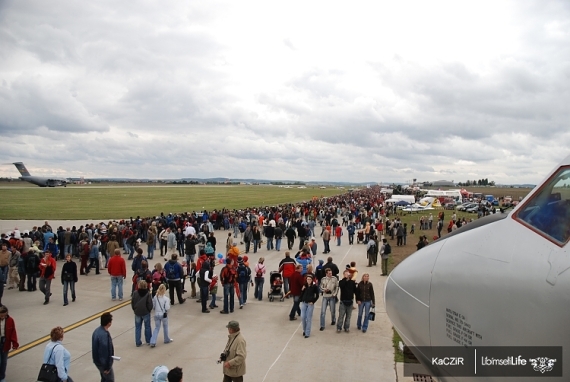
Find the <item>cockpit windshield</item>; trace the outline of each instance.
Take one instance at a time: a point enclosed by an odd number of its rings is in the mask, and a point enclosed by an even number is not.
[[[517,212],[514,218],[534,230],[540,233],[548,239],[561,246],[565,245],[570,239],[570,167],[567,166],[562,168],[549,179]]]

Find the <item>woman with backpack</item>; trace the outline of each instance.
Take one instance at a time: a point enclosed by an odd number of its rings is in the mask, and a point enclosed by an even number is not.
[[[155,264],[154,269],[152,272],[152,296],[154,297],[156,294],[160,286],[166,284],[167,281],[165,273],[161,263],[159,262]]]
[[[166,288],[164,284],[160,284],[157,291],[155,296],[153,298],[153,304],[155,324],[155,328],[153,332],[152,337],[150,341],[150,345],[153,349],[156,344],[161,325],[163,326],[164,343],[167,344],[173,341],[169,336],[168,331],[168,312],[170,308],[170,299],[165,295],[166,291]]]

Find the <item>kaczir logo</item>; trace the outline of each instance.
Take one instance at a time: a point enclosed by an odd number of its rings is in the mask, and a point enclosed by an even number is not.
[[[545,357],[538,357],[534,359],[529,359],[529,360],[532,365],[534,370],[543,373],[548,372],[552,370],[556,361],[556,359],[552,359]]]

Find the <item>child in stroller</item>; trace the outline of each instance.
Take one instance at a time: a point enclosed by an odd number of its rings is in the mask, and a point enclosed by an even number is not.
[[[364,240],[364,230],[359,230],[357,233],[357,244],[362,243]]]
[[[270,301],[273,301],[276,296],[280,296],[280,301],[284,301],[283,284],[280,272],[278,271],[271,271],[270,274],[270,290],[268,293],[268,297]]]

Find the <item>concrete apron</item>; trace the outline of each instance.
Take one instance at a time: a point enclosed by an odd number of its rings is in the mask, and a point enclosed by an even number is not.
[[[162,329],[155,348],[145,346],[135,347],[133,313],[128,302],[130,293],[132,271],[127,260],[127,278],[124,284],[125,302],[111,301],[110,290],[110,277],[105,269],[98,275],[80,276],[76,288],[77,300],[64,307],[60,277],[61,261],[57,262],[56,277],[52,283],[52,297],[49,304],[44,306],[42,292],[20,292],[16,289],[5,290],[2,302],[6,305],[15,321],[21,347],[30,343],[29,349],[12,356],[8,359],[7,381],[35,381],[42,362],[45,340],[34,347],[35,341],[48,335],[54,326],[73,327],[64,334],[63,345],[70,351],[72,360],[69,375],[76,381],[94,382],[100,379],[91,357],[91,334],[99,324],[99,319],[88,320],[90,316],[98,317],[101,312],[111,310],[114,318],[110,331],[113,338],[116,355],[122,357],[113,367],[117,381],[150,380],[154,367],[163,364],[169,367],[181,366],[189,380],[218,381],[223,378],[222,369],[216,362],[226,343],[228,334],[225,326],[229,320],[238,320],[247,343],[247,371],[245,379],[252,381],[293,381],[301,379],[315,381],[397,381],[392,344],[392,326],[384,310],[383,293],[385,278],[381,276],[381,266],[367,268],[366,252],[364,244],[348,246],[348,236],[345,230],[341,246],[337,246],[335,239],[331,240],[331,254],[322,255],[323,243],[317,236],[318,254],[314,263],[331,255],[341,271],[352,261],[356,261],[360,279],[362,273],[369,273],[376,295],[376,320],[370,323],[367,334],[356,330],[357,310],[353,310],[350,333],[336,333],[336,327],[330,325],[331,317],[328,310],[324,332],[319,331],[321,300],[317,302],[313,316],[311,337],[304,339],[300,320],[290,321],[288,316],[293,300],[268,302],[267,295],[269,288],[268,275],[265,280],[263,301],[254,300],[251,288],[246,306],[241,310],[236,298],[235,312],[224,316],[219,313],[222,305],[208,314],[201,313],[201,305],[190,299],[180,306],[177,300],[169,313],[169,333],[174,342],[164,345]],[[284,257],[286,242],[282,241],[282,251],[267,251],[264,244],[257,254],[249,252],[250,267],[254,267],[259,257],[263,255],[268,272],[277,269],[279,261]],[[0,221],[0,231],[6,232],[17,227],[22,231],[37,225],[43,225],[45,221]],[[217,253],[223,253],[228,231],[215,231],[219,243]],[[59,226],[82,225],[89,221],[49,221],[54,230]],[[159,260],[160,251],[155,249],[155,259],[150,261],[151,268]],[[218,275],[222,267],[218,265],[214,271]],[[218,299],[224,294],[219,287]],[[292,255],[296,254],[297,240]],[[398,380],[409,380],[400,375]],[[191,291],[188,282],[185,289]],[[150,324],[154,330],[154,318]],[[240,245],[242,252],[246,246]]]

